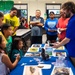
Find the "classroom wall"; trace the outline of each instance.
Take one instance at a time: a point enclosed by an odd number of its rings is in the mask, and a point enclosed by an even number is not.
[[[42,3],[38,2],[30,2],[28,5],[28,15],[32,15],[31,16],[35,15],[35,11],[38,9],[42,10],[41,11],[41,16],[44,17],[45,9],[45,3],[41,2]]]
[[[28,18],[29,20],[29,16],[34,16],[35,14],[36,9],[40,9],[41,11],[41,15],[44,19],[45,9],[45,5],[46,3],[50,3],[54,2],[53,0],[14,0],[14,3],[27,3],[28,5]],[[74,1],[75,3],[75,0],[55,0],[55,2],[56,3],[62,3],[62,4],[67,1]]]

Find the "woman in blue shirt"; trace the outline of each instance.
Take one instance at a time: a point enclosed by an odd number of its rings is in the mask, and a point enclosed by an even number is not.
[[[54,19],[55,16],[53,11],[51,11],[49,17],[51,17],[46,20],[44,28],[45,28],[47,35],[47,42],[48,40],[53,43],[54,42],[56,41],[57,37],[57,33],[56,28],[57,30],[56,25],[58,21],[55,17]]]
[[[75,66],[75,4],[72,2],[67,2],[62,5],[62,9],[64,10],[64,15],[65,13],[66,17],[70,17],[70,19],[68,23],[66,32],[66,36],[59,44],[55,44],[53,47],[57,48],[61,46],[66,44],[69,55],[70,58],[74,66]]]

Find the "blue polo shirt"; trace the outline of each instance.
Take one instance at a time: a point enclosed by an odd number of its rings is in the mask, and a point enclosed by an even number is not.
[[[33,27],[32,25],[31,32],[31,36],[42,36],[42,26],[37,26],[36,23]],[[32,19],[30,20],[34,22],[37,21],[43,24],[44,26],[44,19],[42,17],[36,18],[35,16],[31,18]]]
[[[70,41],[71,42],[67,43],[67,49],[70,57],[75,57],[75,15],[74,15],[70,18],[67,28],[66,33],[66,37],[70,39]]]

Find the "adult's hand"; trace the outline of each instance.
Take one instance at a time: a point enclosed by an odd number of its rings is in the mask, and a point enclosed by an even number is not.
[[[49,32],[55,32],[55,30],[48,29]]]

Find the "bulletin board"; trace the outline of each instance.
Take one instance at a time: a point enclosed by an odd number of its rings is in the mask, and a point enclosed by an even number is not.
[[[9,10],[13,7],[14,3],[13,1],[0,1],[0,11],[4,12],[3,13]]]

